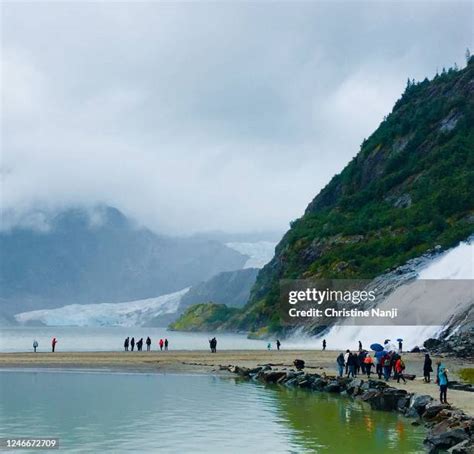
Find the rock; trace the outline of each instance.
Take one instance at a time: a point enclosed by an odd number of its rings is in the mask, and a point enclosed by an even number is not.
[[[442,341],[438,339],[432,338],[428,338],[423,344],[424,347],[428,350],[432,350],[438,347],[442,344]]]
[[[463,429],[457,428],[438,434],[431,434],[426,437],[424,441],[425,444],[428,445],[430,453],[438,453],[439,451],[446,450],[457,445],[466,440],[470,440],[468,435]]]
[[[376,394],[365,401],[371,405],[372,409],[387,411],[393,411],[398,410],[398,406],[399,400],[406,397],[407,393],[405,390],[403,390],[392,388],[388,388],[381,391],[376,392]]]
[[[235,367],[233,372],[236,373],[241,376],[248,376],[250,373],[250,369],[248,368],[236,366]]]
[[[434,402],[430,402],[432,403],[427,404],[425,408],[425,410],[422,415],[422,418],[426,420],[431,420],[436,416],[443,410],[452,408],[449,406],[451,405],[443,404],[438,404]]]
[[[327,381],[322,378],[317,378],[312,384],[311,388],[316,390],[321,391],[328,385]]]
[[[448,448],[448,453],[453,454],[470,454],[474,453],[474,441],[470,440],[465,440],[449,449]]]
[[[410,401],[409,397],[405,396],[404,396],[400,398],[397,403],[397,411],[404,413],[407,409],[409,407]]]
[[[303,369],[304,369],[305,365],[305,361],[300,359],[295,359],[293,363],[297,370],[299,371]]]
[[[326,385],[323,390],[327,392],[334,393],[339,393],[341,390],[341,386],[337,381],[333,381]]]
[[[413,409],[412,408],[416,411],[419,416],[424,412],[426,407],[429,403],[433,401],[432,397],[428,395],[424,395],[414,394],[411,399],[410,402],[409,409]]]
[[[263,380],[267,383],[276,383],[277,381],[283,377],[286,377],[286,372],[282,371],[267,371],[262,375]]]

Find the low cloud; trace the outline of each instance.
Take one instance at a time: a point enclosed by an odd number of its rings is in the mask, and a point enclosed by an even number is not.
[[[170,3],[12,2],[2,5],[2,210],[14,224],[28,218],[33,224],[37,210],[56,211],[72,205],[92,206],[103,203],[113,205],[150,228],[171,234],[220,229],[234,232],[286,228],[290,220],[298,217],[315,194],[357,153],[360,144],[378,125],[403,90],[407,77],[421,79],[457,62],[462,65],[465,48],[471,45],[472,6],[469,2],[325,3]]]

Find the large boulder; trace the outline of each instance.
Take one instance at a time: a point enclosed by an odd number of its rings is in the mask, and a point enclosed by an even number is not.
[[[414,411],[409,413],[411,417],[412,413],[415,416],[413,412],[417,412],[416,413],[416,415],[421,416],[425,410],[426,406],[431,402],[434,400],[431,396],[427,395],[414,394],[411,398],[409,406],[409,410],[413,410]]]
[[[469,436],[466,431],[461,428],[456,428],[451,430],[437,434],[433,434],[431,433],[425,438],[424,442],[428,447],[430,453],[436,453],[447,450],[452,447],[457,445],[462,442],[469,440]]]

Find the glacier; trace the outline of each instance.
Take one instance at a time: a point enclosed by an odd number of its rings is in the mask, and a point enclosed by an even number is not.
[[[387,339],[395,340],[399,338],[403,339],[404,350],[411,349],[417,346],[421,347],[426,339],[438,337],[444,330],[452,315],[474,303],[474,239],[471,239],[441,254],[435,258],[427,261],[417,270],[416,279],[433,280],[443,279],[464,280],[473,280],[473,286],[470,301],[465,301],[457,306],[453,303],[452,312],[446,314],[445,324],[441,325],[395,326],[352,326],[341,324],[335,325],[327,332],[315,338],[301,333],[295,333],[286,343],[285,348],[308,348],[308,345],[312,345],[316,348],[320,348],[323,337],[327,342],[327,348],[331,350],[336,349],[357,349],[359,339],[365,348],[375,342],[381,342]],[[406,304],[414,304],[411,300]]]
[[[226,246],[237,251],[238,252],[249,257],[246,263],[244,264],[244,268],[263,268],[273,257],[275,248],[277,243],[266,241],[259,241],[257,242],[232,242],[226,243]]]
[[[22,324],[38,322],[48,326],[87,326],[91,327],[106,326],[120,326],[125,327],[142,326],[152,319],[157,316],[176,312],[182,297],[188,292],[189,287],[173,293],[162,295],[158,297],[119,303],[79,304],[66,305],[55,309],[47,309],[24,312],[15,315],[15,319]]]

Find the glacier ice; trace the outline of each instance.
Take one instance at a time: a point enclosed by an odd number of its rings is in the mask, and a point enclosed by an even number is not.
[[[121,326],[125,327],[136,326],[142,326],[147,322],[156,316],[176,312],[181,299],[184,294],[188,292],[189,288],[186,288],[179,291],[153,298],[132,301],[120,303],[108,303],[79,305],[79,304],[68,305],[53,309],[47,309],[24,312],[15,315],[16,320],[20,323],[24,324],[30,322],[40,322],[49,326]]]
[[[256,242],[234,242],[226,243],[226,246],[236,251],[249,257],[247,261],[244,265],[244,268],[262,268],[273,258],[276,242],[262,241]]]

